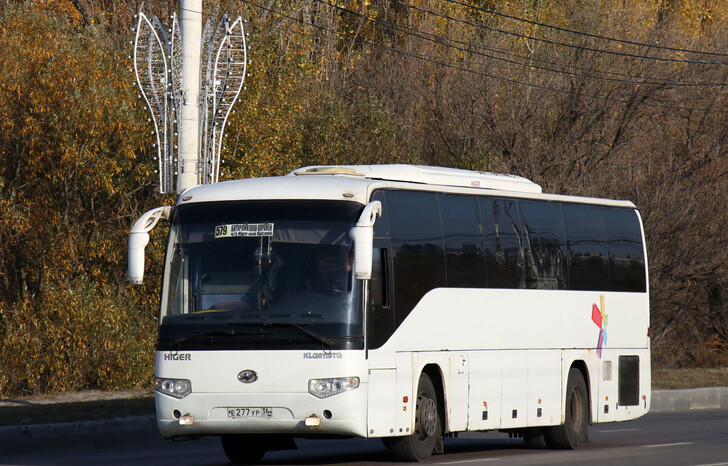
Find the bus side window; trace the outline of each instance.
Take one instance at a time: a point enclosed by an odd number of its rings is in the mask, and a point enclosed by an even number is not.
[[[373,251],[372,278],[369,281],[369,292],[367,310],[367,349],[373,349],[378,348],[387,341],[394,331],[394,316],[391,307],[388,267],[388,249],[375,247]]]
[[[605,207],[603,210],[609,254],[610,282],[610,290],[617,291],[642,292],[646,291],[646,278],[644,249],[639,221],[636,212],[629,209]]]
[[[566,240],[568,255],[569,290],[584,290],[605,291],[609,289],[609,280],[608,257],[606,242],[606,236],[601,206],[597,206],[578,204],[563,204],[562,209],[566,233]]]
[[[479,200],[484,229],[483,233],[485,245],[484,250],[486,264],[487,288],[499,288],[516,289],[525,287],[525,252],[522,242],[520,230],[521,221],[517,206],[517,201],[510,199],[489,198],[484,197]]]
[[[389,308],[389,297],[387,291],[386,280],[387,278],[386,267],[382,265],[387,263],[387,249],[383,248],[374,248],[373,252],[372,275],[370,283],[370,290],[369,301],[370,305],[382,308]]]
[[[563,221],[560,203],[539,201],[518,201],[522,219],[522,227],[523,241],[527,248],[526,253],[526,288],[535,289],[565,289],[567,282],[565,262],[565,242]]]
[[[411,191],[386,191],[386,197],[392,248],[391,253],[394,291],[393,300],[396,326],[403,321],[426,294],[433,289],[446,286],[446,271],[442,229],[437,195],[431,192]]]
[[[374,225],[374,237],[390,237],[389,224],[387,210],[387,205],[385,197],[385,192],[380,190],[373,193],[371,200],[374,201],[380,201],[382,210],[381,215],[376,221]]]
[[[447,287],[484,288],[486,283],[485,263],[482,252],[483,248],[482,226],[477,198],[470,196],[466,196],[447,194],[438,194],[445,247]]]

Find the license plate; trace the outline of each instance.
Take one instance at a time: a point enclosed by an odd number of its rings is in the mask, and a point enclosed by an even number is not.
[[[273,413],[272,412],[272,408],[268,407],[257,407],[253,408],[227,408],[228,418],[234,419],[255,418],[271,418]]]

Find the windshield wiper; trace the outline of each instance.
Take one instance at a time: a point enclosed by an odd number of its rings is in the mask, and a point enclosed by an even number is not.
[[[293,323],[279,322],[270,322],[268,321],[263,323],[263,327],[278,326],[289,326],[295,328],[329,347],[334,345],[334,340],[307,329],[301,325]]]
[[[292,327],[307,335],[325,345],[330,347],[336,344],[334,340],[306,328],[299,324],[288,322],[279,322],[265,321],[261,323],[249,322],[228,322],[227,325],[236,326],[251,326],[274,327]]]
[[[228,330],[196,330],[193,332],[195,336],[231,336],[254,335],[258,335],[269,334],[269,332],[261,332],[263,331],[255,332],[247,332],[241,333],[232,328]]]
[[[325,345],[330,347],[334,345],[335,341],[332,339],[319,334],[306,328],[299,324],[288,322],[276,322],[266,321],[259,324],[255,323],[229,322],[228,325],[243,325],[247,326],[252,325],[260,325],[263,327],[292,327],[307,335]]]
[[[218,336],[238,336],[263,335],[270,334],[270,332],[265,332],[261,331],[255,332],[243,332],[245,333],[237,332],[232,328],[228,330],[218,330],[214,331],[210,330],[195,330],[192,335],[184,336],[179,337],[172,342],[173,345],[178,346],[184,343],[200,338]]]

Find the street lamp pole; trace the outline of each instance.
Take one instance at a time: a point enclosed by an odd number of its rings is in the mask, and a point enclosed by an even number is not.
[[[199,103],[200,95],[200,59],[202,28],[202,0],[181,0],[180,20],[183,58],[182,63],[181,89],[182,93],[181,108],[179,113],[181,121],[178,127],[178,163],[177,190],[178,194],[191,187],[201,183],[200,176],[200,117]]]

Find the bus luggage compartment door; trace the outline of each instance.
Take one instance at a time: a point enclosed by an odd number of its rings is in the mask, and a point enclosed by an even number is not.
[[[382,437],[395,435],[395,417],[397,386],[396,379],[397,370],[393,369],[370,369],[369,374],[368,391],[369,389],[367,414],[368,426],[368,437]]]

